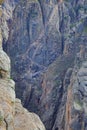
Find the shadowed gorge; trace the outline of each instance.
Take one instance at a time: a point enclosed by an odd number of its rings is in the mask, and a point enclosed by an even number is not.
[[[12,65],[11,76],[16,84],[16,90],[17,98],[20,98],[24,107],[26,107],[29,111],[34,112],[39,115],[47,130],[86,130],[87,128],[86,124],[87,112],[87,102],[86,96],[87,90],[86,86],[87,82],[86,72],[87,60],[87,2],[86,0],[12,0],[14,1],[9,0],[5,0],[3,4],[2,22],[2,26],[3,46],[4,50],[9,56],[11,60],[11,67]]]

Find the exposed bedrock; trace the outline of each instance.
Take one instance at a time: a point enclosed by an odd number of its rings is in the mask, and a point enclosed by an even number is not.
[[[67,95],[69,87],[71,80],[70,80],[75,64],[78,64],[79,67],[84,60],[84,56],[86,51],[87,39],[87,4],[86,0],[40,0],[16,0],[11,2],[10,0],[6,0],[3,6],[3,17],[5,24],[2,24],[3,36],[4,40],[3,41],[3,45],[4,49],[10,57],[12,66],[11,76],[15,80],[16,84],[16,89],[17,97],[21,99],[24,106],[31,111],[35,112],[35,113],[39,114],[47,129],[48,130],[65,130],[66,124],[66,114],[65,116],[66,111]],[[9,16],[8,14],[9,11]]]
[[[1,24],[2,17],[1,19],[2,13],[2,6],[0,6],[0,130],[45,130],[45,128],[43,124],[40,119],[36,114],[28,112],[22,105],[20,100],[16,98],[15,93],[15,83],[11,78],[10,74],[11,68],[11,64],[10,59],[7,54],[3,51],[2,46],[2,33],[3,35],[1,28],[1,26],[2,22]],[[2,4],[2,0],[0,1],[0,5]],[[3,28],[2,28],[3,30],[5,29]]]

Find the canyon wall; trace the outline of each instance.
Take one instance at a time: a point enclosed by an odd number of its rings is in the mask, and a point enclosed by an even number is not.
[[[45,128],[43,124],[40,119],[36,114],[28,112],[24,107],[23,109],[23,107],[20,100],[16,98],[15,93],[15,83],[11,78],[10,73],[11,69],[11,65],[10,60],[7,54],[3,51],[2,46],[2,32],[1,27],[2,21],[1,23],[2,19],[1,17],[2,15],[2,7],[0,6],[0,130],[45,130]],[[2,3],[2,1],[0,1],[0,5]],[[3,29],[4,31],[4,28]]]
[[[86,70],[86,66],[84,70],[83,62],[86,61],[87,32],[87,4],[86,0],[13,0],[15,1],[6,0],[3,5],[3,19],[6,24],[2,25],[3,34],[3,47],[11,59],[12,69],[11,73],[11,77],[15,80],[16,84],[16,91],[17,97],[21,99],[23,105],[29,110],[38,114],[41,118],[45,125],[47,130],[86,130],[85,116],[86,114],[86,106],[85,101],[82,100],[78,101],[77,95],[80,93],[78,89],[83,89],[82,91],[86,93],[84,86],[84,82],[81,78],[82,82],[81,87],[78,82],[79,77],[78,74],[81,68],[83,74]],[[80,107],[78,102],[84,102]],[[8,28],[4,30],[3,28]],[[74,95],[76,97],[74,100]],[[81,122],[80,124],[77,122]]]

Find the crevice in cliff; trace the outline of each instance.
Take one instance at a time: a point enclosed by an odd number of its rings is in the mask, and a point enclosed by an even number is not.
[[[32,98],[33,93],[34,89],[32,88],[30,93],[30,97],[29,94],[26,98],[23,106],[26,108],[29,106],[30,101]]]
[[[43,5],[42,0],[38,0],[41,10],[42,16],[43,25],[45,26],[45,17]]]
[[[29,13],[26,19],[27,23],[26,27],[27,25],[27,29],[29,42],[30,44],[30,23],[29,25],[30,21],[30,13]]]
[[[0,70],[0,77],[1,79],[4,78],[7,72],[5,70],[1,69]]]
[[[64,24],[64,11],[63,13],[64,10],[62,6],[61,9],[62,7],[62,15],[60,11],[59,12],[59,16],[61,16],[60,20],[61,18],[61,21],[59,23],[59,30],[61,34],[61,52],[63,55],[64,47],[64,27],[65,29]]]
[[[53,129],[56,121],[58,112],[59,112],[62,101],[63,96],[64,92],[64,91],[63,87],[64,89],[63,82],[62,80],[62,84],[60,89],[59,92],[60,95],[59,96],[58,101],[55,108],[53,115],[53,120],[52,124],[53,122],[52,129]],[[61,128],[58,127],[54,129],[56,130],[57,128],[57,130]]]
[[[62,34],[61,43],[61,51],[63,55],[64,47],[64,36]]]
[[[4,121],[6,125],[6,130],[8,130],[8,124],[5,118]]]

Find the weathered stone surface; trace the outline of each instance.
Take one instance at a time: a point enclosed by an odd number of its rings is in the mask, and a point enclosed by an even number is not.
[[[3,21],[2,25],[3,35],[4,40],[3,43],[4,49],[10,57],[12,62],[12,74],[11,74],[13,78],[16,82],[16,89],[17,97],[21,98],[24,106],[28,109],[39,114],[46,126],[47,130],[69,130],[72,128],[73,130],[82,128],[82,121],[87,119],[86,118],[84,113],[84,119],[81,113],[78,113],[74,120],[71,121],[71,116],[75,115],[76,111],[82,112],[83,108],[86,112],[86,100],[87,90],[86,86],[87,76],[86,72],[87,70],[86,63],[83,62],[87,57],[87,53],[85,56],[85,53],[87,50],[87,1],[85,0],[27,0],[23,1],[19,0],[14,0],[11,2],[10,0],[6,0],[3,6]],[[70,79],[71,75],[74,70],[74,77]],[[83,98],[82,94],[84,94],[84,99],[85,101],[79,100]],[[71,123],[71,127],[67,124]],[[80,84],[78,86],[78,79]],[[78,69],[83,66],[80,70]],[[85,129],[87,129],[85,124]],[[74,69],[70,69],[74,67]],[[69,83],[71,87],[69,87]],[[73,107],[74,109],[70,108]],[[75,101],[74,97],[75,95]],[[81,123],[80,119],[81,117]]]
[[[9,79],[10,75],[10,60],[6,53],[2,50],[0,50],[0,76],[1,78],[5,78],[6,77],[7,78],[8,77]]]
[[[87,67],[86,69],[87,63],[87,59],[82,60],[84,61],[81,65],[80,69],[77,69],[77,74],[75,74],[75,70],[73,70],[73,74],[71,79],[71,83],[69,87],[67,98],[66,109],[66,124],[65,126],[66,130],[86,130],[87,124],[85,119],[87,116],[87,80],[86,82],[87,78],[86,71]],[[78,65],[77,66],[78,68]]]
[[[0,130],[45,130],[45,128],[43,124],[40,119],[36,114],[28,112],[25,108],[24,109],[21,103],[17,98],[16,100],[15,93],[15,85],[14,81],[10,78],[10,60],[6,53],[2,50],[2,40],[1,29],[1,25],[0,28]],[[3,1],[0,1],[0,5],[1,3]],[[1,20],[1,16],[0,18]]]
[[[17,99],[16,98],[15,109],[16,109],[15,112],[16,112],[15,115],[15,125],[14,123],[15,130],[23,130],[21,129],[26,130],[33,130],[31,129],[36,130],[45,130],[45,128],[40,120],[40,119],[37,115],[33,113],[29,113],[26,109],[23,108],[19,100]]]

